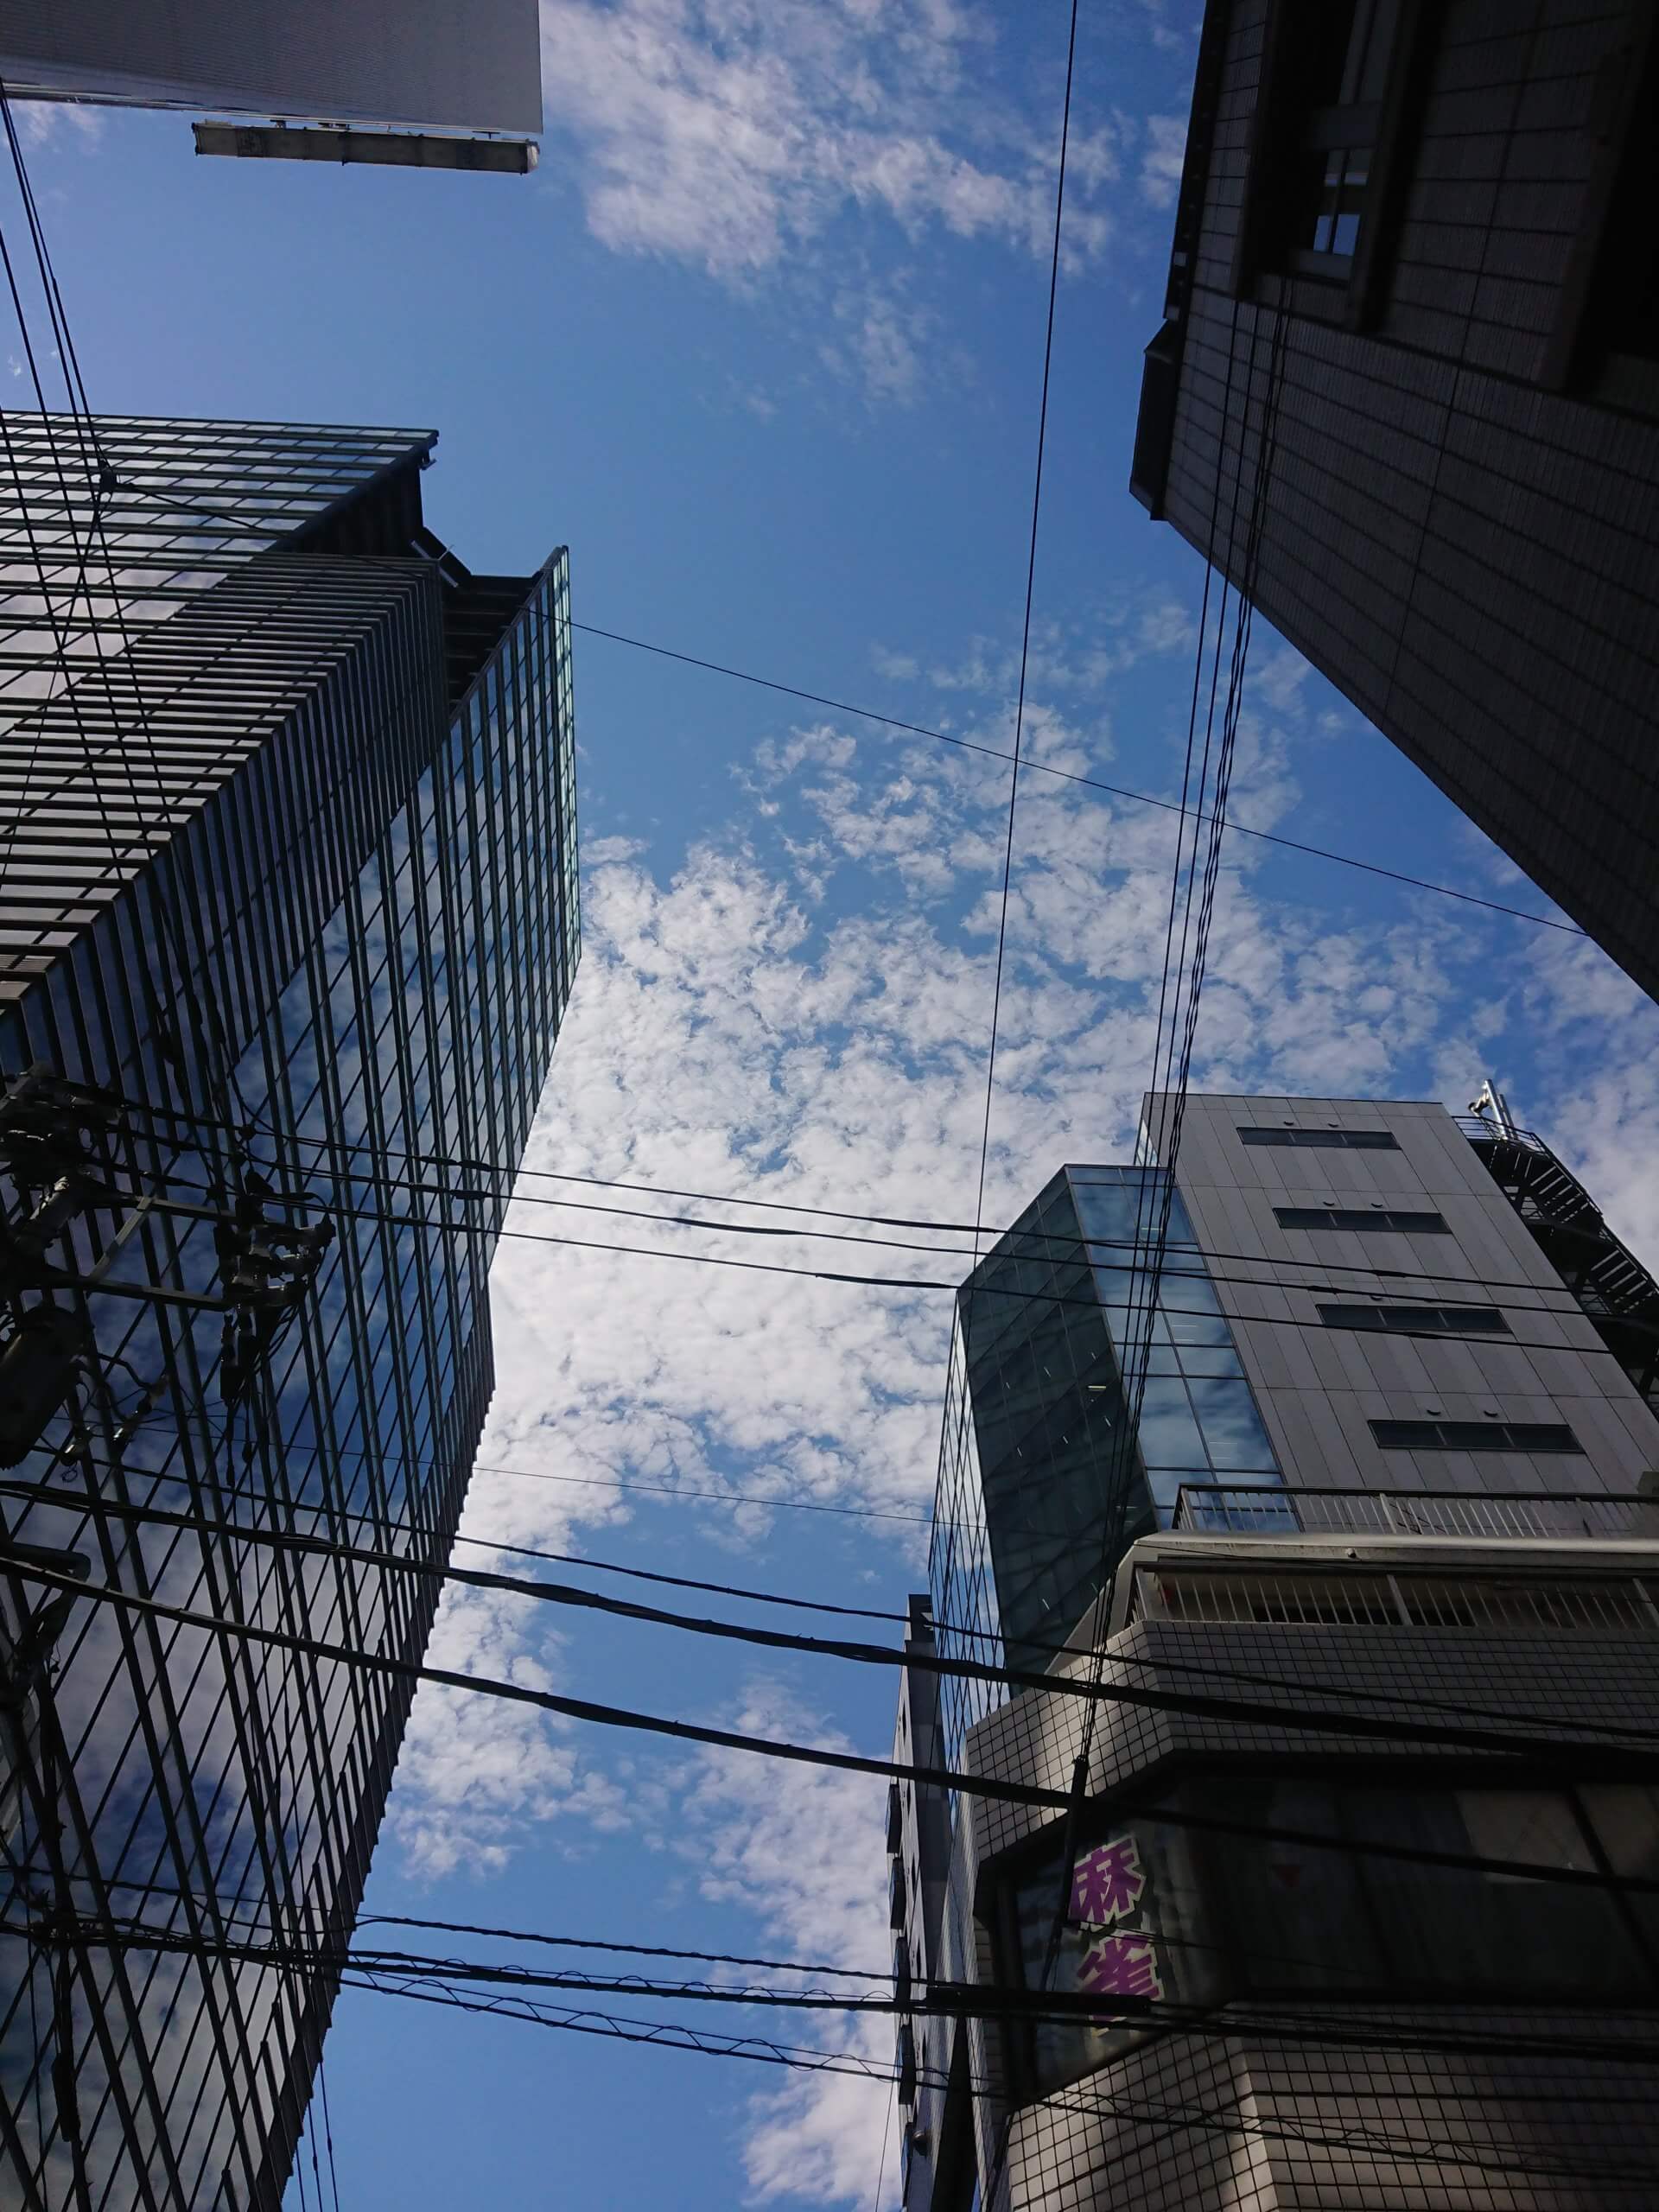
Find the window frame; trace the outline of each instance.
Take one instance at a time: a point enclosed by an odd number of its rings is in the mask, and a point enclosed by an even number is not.
[[[1452,1235],[1451,1224],[1435,1209],[1389,1206],[1363,1209],[1341,1206],[1290,1206],[1275,1205],[1273,1210],[1276,1225],[1287,1231],[1347,1233],[1358,1234],[1368,1229],[1395,1235]],[[1287,1216],[1306,1217],[1287,1220]]]
[[[1424,0],[1399,0],[1380,92],[1370,101],[1332,105],[1306,98],[1301,69],[1308,16],[1328,0],[1272,0],[1248,154],[1243,200],[1228,286],[1232,296],[1361,330],[1375,326],[1382,310],[1382,282],[1402,220],[1431,36],[1440,13]],[[1341,256],[1288,243],[1289,168],[1296,158],[1320,147],[1370,148],[1364,200],[1352,252]],[[1326,131],[1351,133],[1363,127],[1370,136],[1321,138]]]
[[[1585,1449],[1567,1423],[1518,1422],[1503,1420],[1463,1421],[1452,1419],[1424,1417],[1402,1420],[1370,1419],[1368,1423],[1373,1442],[1379,1450],[1468,1452],[1503,1452],[1528,1455],[1585,1455]],[[1405,1431],[1421,1432],[1416,1440],[1405,1436]]]
[[[1402,1149],[1397,1137],[1392,1130],[1376,1128],[1274,1127],[1268,1125],[1236,1125],[1236,1134],[1244,1146],[1254,1148],[1319,1148],[1397,1152]]]
[[[1514,1334],[1507,1318],[1497,1306],[1446,1306],[1404,1303],[1342,1304],[1317,1300],[1315,1307],[1321,1327],[1368,1333],[1386,1333],[1449,1338],[1473,1336],[1495,1341]]]

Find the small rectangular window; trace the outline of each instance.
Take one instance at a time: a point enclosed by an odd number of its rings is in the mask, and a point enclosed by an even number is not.
[[[1319,1303],[1316,1309],[1322,1325],[1338,1329],[1424,1335],[1493,1335],[1511,1333],[1508,1321],[1498,1310],[1491,1307],[1402,1305],[1344,1305]]]
[[[1534,1453],[1578,1452],[1582,1449],[1572,1430],[1566,1424],[1440,1421],[1373,1421],[1369,1424],[1375,1441],[1382,1449],[1483,1451]]]
[[[1375,1129],[1266,1128],[1239,1126],[1236,1133],[1246,1146],[1259,1147],[1353,1149],[1357,1150],[1399,1150],[1398,1141],[1391,1131]]]
[[[1281,1228],[1320,1230],[1385,1230],[1405,1234],[1450,1234],[1449,1224],[1437,1211],[1384,1207],[1274,1207],[1274,1219]]]
[[[1400,0],[1285,0],[1285,19],[1277,40],[1276,86],[1271,96],[1271,165],[1264,176],[1269,262],[1283,270],[1344,284],[1350,278],[1365,216],[1389,72],[1399,27]]]

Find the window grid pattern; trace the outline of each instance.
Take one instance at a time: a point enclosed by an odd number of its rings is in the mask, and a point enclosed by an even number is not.
[[[1239,1126],[1236,1134],[1246,1147],[1367,1150],[1399,1150],[1398,1140],[1392,1132],[1380,1129]]]
[[[1170,1197],[1168,1268],[1149,1326],[1135,1319],[1136,1281],[1128,1263],[1136,1238],[1156,1235],[1166,1185],[1159,1169],[1077,1166],[1064,1170],[987,1256],[958,1294],[929,1569],[943,1650],[1039,1672],[1084,1617],[1123,1552],[1140,1535],[1172,1522],[1182,1485],[1229,1478],[1276,1486],[1281,1473],[1179,1193]],[[948,1760],[955,1764],[967,1728],[1002,1700],[995,1685],[946,1679],[940,1685],[942,1723]],[[1137,1344],[1145,1353],[1146,1374],[1136,1440],[1126,1441],[1130,1414],[1122,1369]]]
[[[410,1657],[423,1647],[436,1600],[429,1583],[198,1531],[136,1526],[75,1503],[90,1480],[108,1498],[437,1560],[446,1555],[493,1381],[486,1275],[508,1178],[478,1177],[465,1200],[406,1192],[404,1154],[518,1160],[578,957],[567,562],[556,555],[452,714],[445,695],[442,589],[432,563],[306,551],[290,541],[181,594],[133,651],[202,668],[200,639],[218,637],[225,665],[208,712],[199,680],[184,684],[206,794],[149,862],[52,940],[0,1019],[6,1071],[38,1060],[188,1117],[136,1123],[131,1154],[141,1183],[201,1200],[231,1169],[226,1122],[251,1124],[253,1159],[279,1187],[311,1191],[339,1228],[308,1301],[239,1406],[221,1397],[219,1319],[100,1294],[80,1300],[111,1386],[92,1415],[92,1467],[32,1455],[16,1477],[61,1488],[61,1502],[10,1509],[15,1535],[87,1554],[94,1579],[212,1616],[233,1632],[220,1635],[79,1604],[59,1643],[53,1686],[27,1712],[28,1754],[0,1796],[4,1839],[40,1887],[58,1817],[70,1893],[86,1917],[129,1914],[197,1936],[317,1936],[350,1924],[384,1807],[410,1695],[408,1684],[249,1643],[237,1623]],[[102,2202],[203,2212],[279,2206],[334,1988],[208,1957],[168,1958],[87,1943],[74,1947],[73,2035],[88,2169]],[[200,467],[188,465],[194,426],[142,425],[190,487],[260,462],[272,530],[350,517],[342,496],[410,448],[403,434],[205,431]],[[0,2154],[48,2203],[73,2202],[72,2159],[53,2117],[50,1983],[22,1941],[0,1936]],[[120,1272],[189,1292],[212,1291],[219,1275],[211,1224],[158,1209],[129,1242]],[[0,1576],[0,1650],[15,1646],[28,1589]],[[74,1231],[83,1266],[117,1224],[99,1214]],[[118,1446],[115,1429],[152,1382],[158,1400]],[[273,603],[307,569],[315,588]],[[337,482],[311,454],[343,454]]]
[[[1333,1205],[1308,1207],[1274,1206],[1274,1220],[1281,1228],[1317,1231],[1389,1231],[1399,1234],[1450,1234],[1449,1224],[1438,1211],[1388,1206],[1346,1207]]]
[[[1317,1303],[1316,1310],[1322,1325],[1336,1329],[1456,1336],[1512,1334],[1508,1319],[1498,1309],[1470,1305],[1439,1306],[1393,1303],[1362,1304]]]
[[[1373,1420],[1369,1424],[1375,1442],[1384,1450],[1523,1453],[1580,1453],[1584,1449],[1567,1424],[1508,1421],[1494,1420],[1478,1421],[1413,1420]]]

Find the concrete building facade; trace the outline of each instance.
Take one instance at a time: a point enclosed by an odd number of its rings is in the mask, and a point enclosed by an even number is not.
[[[535,0],[243,0],[234,7],[180,0],[160,8],[130,8],[112,0],[85,0],[68,9],[48,0],[0,0],[0,70],[10,96],[155,107],[204,108],[266,117],[531,133],[542,129],[539,27]]]
[[[1654,2201],[1659,2143],[1642,2087],[1659,2017],[1659,1440],[1648,1368],[1586,1280],[1599,1266],[1515,1187],[1517,1153],[1565,1171],[1535,1137],[1427,1103],[1207,1096],[1187,1099],[1173,1178],[1189,1238],[1169,1249],[1147,1379],[1177,1371],[1189,1268],[1225,1318],[1227,1344],[1273,1449],[1274,1471],[1219,1480],[1207,1469],[1161,1496],[1134,1454],[1154,1525],[1133,1518],[1112,1450],[1100,1453],[1095,1548],[1109,1578],[1048,1664],[1054,1690],[991,1691],[948,1751],[957,1771],[1076,1796],[1075,1814],[953,1793],[942,1904],[907,1929],[930,1976],[1030,1993],[1099,1993],[1096,2018],[913,2020],[904,2101],[907,2212],[1134,2205],[1154,2212],[1363,2212],[1458,2206],[1554,2212]],[[984,1615],[959,1618],[960,1587],[936,1572],[931,1648],[985,1657]],[[899,1788],[899,1848],[924,1854],[910,1881],[928,1891],[924,1792]],[[1099,1277],[1109,1337],[1121,1251],[1078,1240],[1073,1260]],[[1148,1098],[1141,1173],[1154,1192],[1171,1114]],[[993,1602],[1006,1535],[988,1490],[980,1515]]]
[[[1475,0],[1211,0],[1205,12],[1163,323],[1148,346],[1130,486],[1137,499],[1216,562],[1281,633],[1650,993],[1659,992],[1659,791],[1652,751],[1659,555],[1659,296],[1650,206],[1656,37],[1649,0],[1539,0],[1523,9]]]

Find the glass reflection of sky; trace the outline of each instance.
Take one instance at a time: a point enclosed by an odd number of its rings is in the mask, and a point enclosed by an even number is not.
[[[1171,1194],[1166,1268],[1154,1310],[1137,1307],[1135,1258],[1160,1231],[1166,1184],[1158,1169],[1084,1166],[1063,1170],[995,1247],[960,1294],[951,1355],[931,1567],[934,1608],[946,1651],[1039,1672],[1083,1618],[1127,1546],[1153,1527],[1171,1525],[1182,1485],[1277,1486],[1281,1476],[1179,1194]],[[948,1680],[940,1686],[947,1751],[954,1764],[966,1729],[1002,1699],[995,1687]],[[1136,1449],[1125,1452],[1136,1378],[1145,1371]]]

